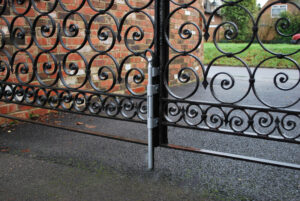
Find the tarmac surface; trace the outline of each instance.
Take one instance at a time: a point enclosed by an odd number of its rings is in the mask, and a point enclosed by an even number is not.
[[[0,200],[128,200],[175,200],[272,200],[299,201],[300,195],[300,171],[228,159],[160,148],[155,148],[155,170],[151,172],[147,171],[147,147],[140,145],[127,143],[56,129],[24,123],[20,123],[0,130],[0,146],[2,150],[0,154]],[[300,164],[300,145],[231,136],[213,133],[170,127],[168,131],[170,143],[252,156]],[[147,130],[146,125],[71,114],[52,114],[46,121],[77,128],[105,132],[111,134],[145,140],[147,139]],[[276,98],[279,94],[272,92],[272,82],[268,81],[273,78],[271,74],[278,70],[270,69],[260,74],[261,78],[257,78],[257,88],[261,90],[266,101],[282,105],[288,101],[284,98]],[[244,71],[244,69],[235,68],[229,72],[236,72],[239,77],[236,92],[232,92],[230,98],[238,98],[243,87],[247,85],[247,80],[240,71]],[[205,90],[199,89],[200,93],[193,98],[208,101],[213,100]],[[243,102],[252,105],[259,104],[255,98],[251,95]],[[299,79],[297,71],[289,70],[291,81]],[[288,100],[299,99],[299,93],[289,93]],[[299,103],[292,108],[299,111]],[[175,89],[179,94],[184,90]]]

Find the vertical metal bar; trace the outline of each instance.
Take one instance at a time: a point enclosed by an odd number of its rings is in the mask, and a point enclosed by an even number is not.
[[[148,135],[148,169],[153,171],[154,167],[154,147],[158,146],[159,144],[159,128],[157,127],[153,128],[149,125],[150,123],[150,118],[157,117],[159,116],[159,95],[157,94],[150,94],[150,90],[151,90],[149,86],[153,84],[159,84],[160,82],[160,74],[155,77],[152,76],[152,66],[159,67],[160,65],[159,55],[160,49],[159,45],[160,43],[160,0],[155,0],[155,15],[154,38],[154,54],[151,63],[149,60],[148,71],[148,76],[147,99],[147,105],[148,117],[147,121]]]
[[[168,141],[167,126],[160,124],[163,120],[164,112],[165,109],[163,103],[162,98],[166,98],[168,97],[168,93],[163,83],[164,79],[164,73],[168,73],[167,70],[166,66],[169,60],[169,47],[165,39],[165,33],[166,31],[168,37],[169,35],[169,23],[167,20],[168,16],[170,12],[170,1],[168,0],[160,0],[159,3],[159,34],[158,38],[159,42],[159,49],[158,53],[159,57],[159,65],[160,67],[159,72],[160,76],[159,78],[160,88],[158,101],[159,103],[158,113],[159,117],[159,144],[168,144]]]
[[[148,168],[149,170],[153,170],[154,166],[154,156],[153,137],[153,87],[152,76],[153,78],[152,71],[152,62],[149,62],[148,67],[148,77],[147,96],[147,119],[148,137]]]
[[[160,18],[161,20],[160,13],[161,7],[160,5],[162,0],[155,0],[155,23],[154,38],[155,36],[154,45],[154,56],[152,59],[152,65],[156,67],[160,67],[160,42],[161,38],[160,27]],[[160,103],[160,99],[159,94],[155,94],[154,96],[153,94],[153,113],[154,117],[159,117],[160,113],[159,111],[160,107],[159,108]],[[153,143],[154,147],[157,147],[159,145],[160,127],[155,127],[157,128],[153,128],[152,133],[153,131]],[[153,77],[153,84],[160,84],[161,73],[160,72],[157,76]]]
[[[169,49],[167,44],[164,38],[164,25],[167,17],[169,13],[169,0],[155,0],[155,11],[154,48],[154,56],[149,64],[148,69],[148,88],[147,92],[148,102],[148,150],[148,167],[151,171],[154,167],[154,148],[162,144],[168,144],[167,135],[167,126],[161,124],[163,115],[163,105],[160,98],[167,96],[167,91],[163,85],[163,73],[164,67],[168,61],[169,53]],[[158,85],[159,87],[159,93],[153,94],[153,87],[149,86]],[[152,75],[153,71],[152,72],[153,67],[159,67],[159,73],[154,76]],[[158,126],[153,126],[153,119],[158,119]],[[166,26],[168,31],[169,27]]]

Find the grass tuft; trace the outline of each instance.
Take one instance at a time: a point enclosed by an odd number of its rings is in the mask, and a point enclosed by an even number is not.
[[[275,56],[263,49],[261,45],[257,43],[254,43],[246,50],[236,55],[238,57],[242,59],[248,66],[252,67],[256,67],[261,62],[265,59]],[[286,44],[264,44],[265,48],[275,53],[287,54],[296,53],[287,57],[289,57],[299,64],[300,64],[300,45]],[[297,68],[296,64],[286,59],[272,58],[261,64],[262,67],[275,68]],[[204,43],[204,63],[208,64],[215,58],[223,54],[215,47],[214,43]],[[246,43],[218,43],[219,48],[226,52],[236,53],[244,49],[248,44]],[[223,57],[215,61],[213,65],[236,66],[244,66],[242,62],[234,58]],[[294,52],[298,51],[297,53]]]

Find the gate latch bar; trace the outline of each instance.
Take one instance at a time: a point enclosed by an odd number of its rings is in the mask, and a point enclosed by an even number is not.
[[[147,88],[148,96],[151,96],[158,93],[159,91],[159,85],[157,84],[155,85],[148,85]]]
[[[159,119],[157,118],[148,118],[147,123],[147,127],[148,129],[152,129],[158,127],[158,125]]]
[[[152,77],[155,77],[159,75],[159,68],[157,67],[152,67]]]

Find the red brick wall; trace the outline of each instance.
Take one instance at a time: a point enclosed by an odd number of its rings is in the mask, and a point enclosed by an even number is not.
[[[213,20],[211,21],[209,30],[210,38],[206,41],[211,42],[213,41],[213,35],[215,30],[218,25],[222,23],[222,17],[218,15],[214,15]],[[218,41],[224,38],[224,30],[223,28],[219,28],[221,29],[217,32],[216,39]],[[209,14],[205,14],[206,19],[210,19],[208,18],[212,15]]]
[[[109,53],[120,63],[130,53],[124,43],[124,38],[125,32],[130,26],[135,25],[140,26],[144,31],[145,35],[143,40],[139,41],[132,40],[132,34],[135,29],[130,32],[128,42],[130,47],[135,50],[142,50],[147,49],[154,36],[152,25],[145,15],[138,13],[132,13],[125,22],[121,34],[122,38],[121,43],[117,41],[113,48]],[[197,24],[202,29],[202,21],[198,14],[188,8],[191,12],[179,11],[171,21],[170,32],[170,41],[175,44],[176,48],[180,48],[184,49],[191,48],[195,43],[193,39],[187,40],[182,40],[178,34],[178,27],[187,20],[192,21]],[[99,27],[105,25],[112,28],[115,33],[117,33],[117,27],[114,22],[113,18],[107,15],[101,15],[96,18],[90,30],[92,43],[97,49],[102,50],[109,48],[113,37],[110,33],[108,40],[104,42],[99,41],[97,34]],[[100,66],[109,66],[113,68],[115,73],[117,73],[113,60],[106,56],[98,56],[94,61],[91,68],[93,80],[96,87],[103,90],[109,89],[113,81],[111,75],[109,80],[101,81],[96,78],[98,70]],[[45,114],[48,110],[0,102],[0,112],[3,114],[10,114],[28,118],[30,113]],[[75,14],[71,16],[67,22],[67,27],[72,23],[77,24],[79,28],[79,34],[75,37],[70,37],[62,36],[63,42],[70,48],[78,47],[82,42],[85,35],[84,24],[80,16]],[[46,17],[41,17],[35,30],[38,43],[44,48],[50,48],[55,44],[56,38],[56,32],[53,37],[47,38],[41,36],[40,27],[46,24],[50,25],[50,20]],[[201,76],[201,69],[195,61],[188,58],[184,58],[169,66],[174,70],[170,70],[170,84],[174,85],[178,84],[175,74],[177,70],[184,66],[191,66],[196,68]],[[44,83],[48,84],[52,84],[56,75],[48,75],[42,73],[44,62],[50,62],[54,67],[54,63],[49,54],[43,54],[38,60],[37,68]],[[138,68],[147,73],[147,63],[140,57],[133,56],[126,61],[122,75],[123,79],[127,71],[134,67]],[[120,21],[124,15],[130,11],[130,8],[125,4],[124,0],[117,0],[109,11],[112,14]],[[26,62],[31,70],[28,74],[19,76],[21,80],[28,81],[32,75],[32,71],[33,65],[29,57],[24,53],[18,53],[14,63],[14,70],[18,62]],[[67,64],[76,63],[79,67],[79,74],[84,74],[85,64],[82,58],[77,53],[73,53],[68,56]],[[15,27],[22,27],[28,31],[25,38],[25,45],[19,45],[24,48],[30,42],[31,38],[28,23],[21,17],[15,21]],[[67,13],[58,5],[56,9],[50,14],[56,22],[62,26],[63,20]],[[84,79],[84,75],[72,76],[68,76],[63,72],[65,81],[72,87],[80,85]],[[88,63],[96,53],[87,41],[84,47],[78,51],[85,57]],[[88,23],[95,14],[86,1],[84,7],[78,12],[83,15]],[[60,43],[51,53],[61,62],[65,54],[69,52]],[[129,93],[123,82],[114,86],[109,92],[114,93]],[[41,0],[35,2],[39,9],[45,11],[50,9],[53,1],[45,1]],[[82,1],[80,0],[61,0],[68,9],[75,9]],[[11,23],[16,14],[13,13],[11,6],[8,6],[3,16]],[[138,93],[146,91],[147,79],[140,85],[136,86],[132,84],[134,91]],[[32,24],[39,14],[36,10],[31,9],[26,15]],[[106,8],[110,0],[100,1],[92,1],[93,5],[100,9]],[[5,38],[9,39],[9,33],[8,28],[4,21],[0,20],[0,28],[5,34]],[[35,58],[41,50],[34,44],[27,51]],[[16,50],[14,46],[8,43],[4,48],[12,55]],[[137,0],[128,1],[136,6],[144,5],[149,1]],[[25,5],[16,5],[16,11],[23,12],[28,4],[28,0],[25,0]],[[193,54],[202,59],[203,53],[203,44]],[[154,18],[154,6],[153,4],[144,11]],[[18,82],[15,74],[11,74],[7,82]],[[201,1],[198,1],[193,5],[203,10]],[[0,54],[0,60],[4,61],[8,60],[2,51]],[[90,84],[87,84],[82,88],[94,91]],[[36,78],[30,85],[40,85]],[[59,81],[54,87],[63,87],[63,84]],[[0,75],[0,79],[4,78],[5,74],[3,71]],[[170,58],[177,53],[170,51]],[[177,7],[171,2],[171,10]],[[0,124],[7,120],[0,119]],[[193,27],[188,27],[194,30]]]
[[[173,47],[180,51],[188,51],[194,48],[199,40],[201,40],[199,37],[199,32],[197,28],[192,25],[188,25],[183,28],[184,29],[190,30],[193,35],[190,39],[181,39],[178,33],[180,26],[186,22],[191,22],[195,23],[202,32],[202,41],[200,45],[196,50],[190,53],[198,57],[203,62],[203,45],[204,41],[203,34],[204,36],[203,28],[204,30],[203,20],[200,14],[193,9],[189,8],[187,9],[182,9],[177,11],[172,17],[170,21],[170,32],[169,41]],[[196,60],[191,57],[187,56],[186,57],[182,56],[183,57],[179,57],[172,62],[169,67],[169,85],[175,86],[180,85],[184,84],[178,81],[178,73],[182,67],[192,67],[198,74],[201,79],[202,72],[201,68],[199,64]],[[200,10],[204,13],[203,5],[201,0],[194,2],[193,6]],[[179,54],[171,49],[170,50],[170,59]],[[191,80],[195,80],[195,75],[194,77],[191,71],[184,72],[191,76]],[[171,12],[179,7],[171,3]],[[175,1],[182,3],[188,1]]]

